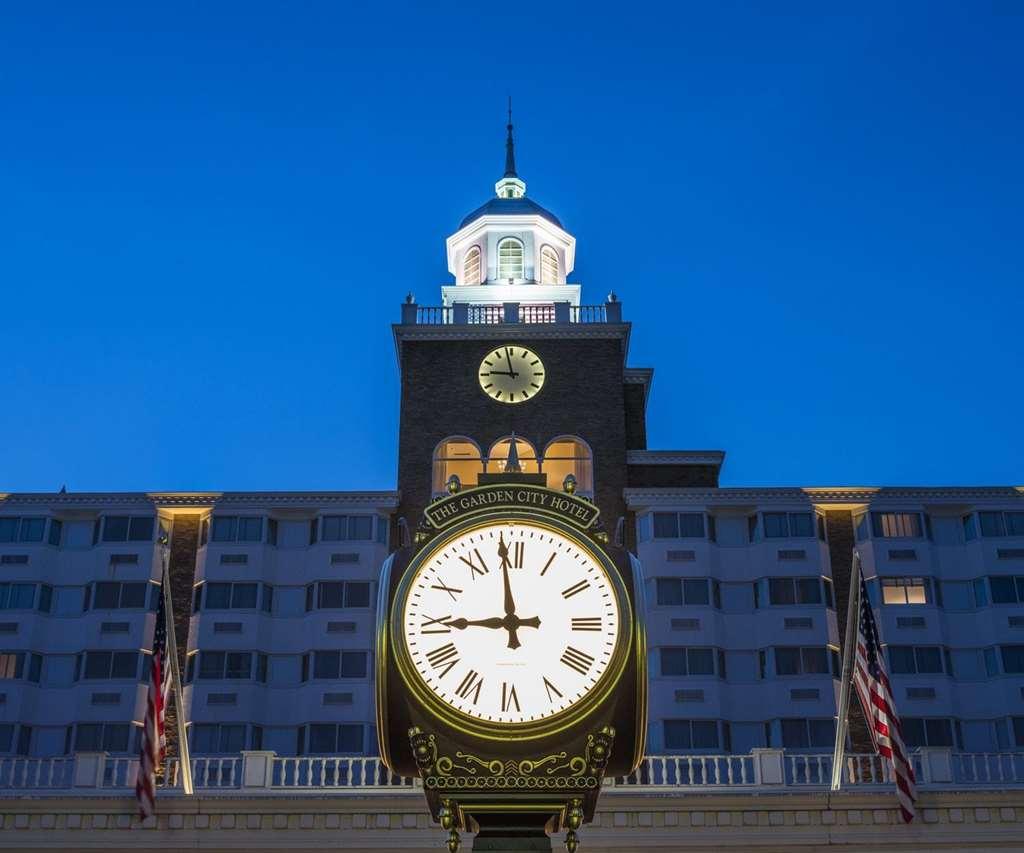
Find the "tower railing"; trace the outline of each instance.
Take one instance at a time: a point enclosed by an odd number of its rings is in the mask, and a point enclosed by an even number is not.
[[[491,304],[474,304],[457,302],[449,306],[434,306],[420,305],[410,299],[402,304],[401,321],[403,325],[436,326],[459,325],[503,325],[586,324],[622,324],[622,303],[612,297],[606,303],[593,305],[572,305],[567,302],[536,303],[530,302],[507,302]]]

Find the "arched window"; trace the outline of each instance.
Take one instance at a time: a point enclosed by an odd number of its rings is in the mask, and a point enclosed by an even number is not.
[[[523,245],[519,240],[512,238],[505,238],[498,243],[498,279],[503,282],[509,279],[524,279],[524,254]]]
[[[511,447],[511,437],[505,437],[495,442],[488,455],[487,468],[488,473],[499,473],[504,472]],[[516,435],[516,449],[519,459],[520,466],[523,473],[539,473],[539,468],[536,451],[531,443]]]
[[[466,254],[464,262],[463,277],[463,285],[479,285],[481,276],[481,252],[478,246],[473,246]]]
[[[551,246],[544,246],[541,251],[541,284],[558,284],[559,276],[559,265],[557,253]]]
[[[572,436],[562,436],[551,441],[544,450],[542,468],[547,478],[547,488],[561,490],[565,476],[571,474],[577,479],[577,491],[582,494],[593,495],[593,462],[591,450],[587,444],[580,439]]]
[[[461,484],[466,487],[478,485],[478,476],[483,470],[483,462],[478,445],[467,437],[453,436],[441,441],[435,449],[433,459],[433,494],[440,494],[446,492],[446,483],[452,474],[458,475]]]

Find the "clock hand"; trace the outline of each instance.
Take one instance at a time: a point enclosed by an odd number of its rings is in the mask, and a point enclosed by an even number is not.
[[[471,626],[496,629],[505,627],[505,618],[495,617],[489,619],[477,620],[468,620],[464,618],[459,618],[445,622],[444,625],[461,630]]]
[[[518,373],[513,371],[511,363],[510,354],[510,350],[507,346],[505,349],[506,358],[508,363],[509,371],[509,375],[513,378],[518,378]]]
[[[517,626],[511,623],[517,622],[515,611],[515,605],[511,590],[508,571],[509,565],[508,548],[503,539],[503,532],[499,536],[498,552],[502,565],[504,593],[504,609],[506,617],[510,617],[510,622],[508,642],[508,648],[515,649],[521,646],[516,632]]]

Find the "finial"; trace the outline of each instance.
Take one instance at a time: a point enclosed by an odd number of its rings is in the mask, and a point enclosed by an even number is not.
[[[504,471],[507,473],[522,473],[522,467],[519,460],[516,442],[516,437],[513,431],[510,440],[510,448]]]
[[[460,479],[456,474],[452,474],[446,482],[446,489],[449,494],[455,494],[459,492],[461,488],[461,483]]]
[[[577,487],[577,478],[571,473],[566,475],[563,481],[563,491],[571,495],[575,494]]]
[[[508,104],[508,114],[505,173],[503,177],[508,178],[514,178],[518,177],[516,171],[514,149],[511,98],[509,95]]]

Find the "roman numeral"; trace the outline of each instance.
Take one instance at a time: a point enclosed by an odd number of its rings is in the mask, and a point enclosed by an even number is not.
[[[459,661],[458,651],[453,643],[448,643],[440,647],[431,651],[426,654],[427,659],[431,666],[436,669],[444,668],[437,678],[443,678]]]
[[[539,575],[543,577],[546,572],[550,567],[554,560],[557,555],[557,552],[553,552],[545,564]]]
[[[602,621],[600,617],[580,617],[571,619],[571,627],[573,631],[600,631]]]
[[[451,628],[443,623],[451,619],[450,614],[439,618],[432,618],[424,613],[424,621],[421,626],[421,634],[438,634],[451,633]],[[433,625],[437,625],[438,627],[427,630]]]
[[[569,646],[563,654],[560,661],[567,666],[583,675],[587,675],[595,659],[591,656],[574,648]]]
[[[474,670],[470,670],[455,691],[457,695],[464,699],[468,698],[469,694],[473,692],[473,705],[477,704],[483,682],[483,679]]]
[[[518,569],[523,569],[524,557],[525,543],[521,541],[513,543],[513,563],[512,567]]]
[[[546,677],[542,677],[543,682],[546,689],[549,702],[553,702],[552,693],[553,693],[558,697],[562,699],[563,695]]]
[[[460,555],[459,559],[467,565],[471,570],[471,579],[475,580],[475,576],[478,574],[482,576],[488,573],[489,570],[478,550],[474,549],[473,554],[469,558]],[[480,566],[478,568],[472,556],[475,555],[476,561],[479,561]]]
[[[457,588],[453,588],[445,585],[444,580],[439,578],[439,584],[431,585],[431,588],[447,592],[454,602],[456,599],[456,593],[461,594],[464,590]]]
[[[503,681],[502,686],[502,693],[501,708],[502,712],[507,712],[514,703],[516,712],[521,711],[514,684],[510,689],[507,683]]]
[[[566,600],[583,591],[589,587],[589,582],[585,579],[562,591],[562,595]]]

